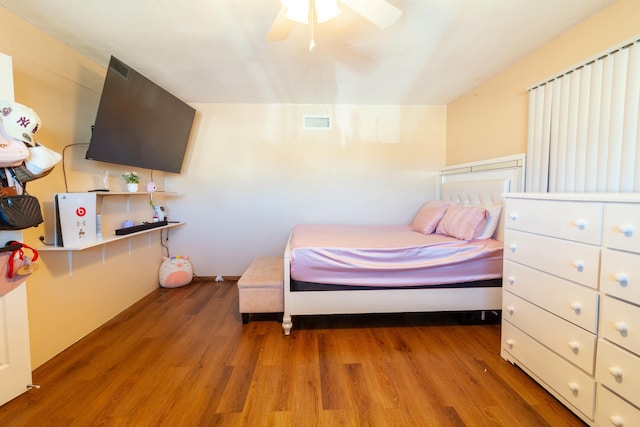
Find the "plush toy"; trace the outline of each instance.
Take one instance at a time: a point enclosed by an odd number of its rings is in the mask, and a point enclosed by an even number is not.
[[[193,267],[187,256],[176,256],[170,258],[162,257],[162,262],[159,271],[159,283],[161,287],[168,288],[174,288],[186,285],[192,281],[193,275]]]

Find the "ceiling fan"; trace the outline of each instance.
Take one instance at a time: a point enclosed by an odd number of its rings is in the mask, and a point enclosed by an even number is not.
[[[335,0],[281,0],[282,6],[267,36],[267,41],[281,41],[287,38],[295,22],[309,24],[310,43],[309,50],[312,50],[315,45],[313,38],[313,29],[314,23],[327,21],[340,13]],[[402,14],[401,10],[384,0],[340,0],[340,3],[353,11],[381,29],[385,29],[397,21]]]

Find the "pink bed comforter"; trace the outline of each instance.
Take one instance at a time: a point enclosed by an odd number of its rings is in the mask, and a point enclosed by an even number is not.
[[[362,286],[417,286],[458,283],[491,279],[502,277],[502,263],[503,243],[494,239],[463,241],[437,234],[426,235],[411,230],[411,226],[297,225],[291,234],[291,279],[308,282]]]

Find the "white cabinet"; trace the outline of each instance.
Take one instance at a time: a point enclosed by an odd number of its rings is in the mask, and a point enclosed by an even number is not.
[[[640,425],[640,196],[631,194],[553,194],[512,193],[506,195],[503,286],[503,315],[501,357],[520,366],[589,425],[625,426]]]

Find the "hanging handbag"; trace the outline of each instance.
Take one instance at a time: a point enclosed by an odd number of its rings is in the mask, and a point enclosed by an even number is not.
[[[33,196],[27,194],[24,190],[24,186],[14,180],[15,178],[10,170],[5,169],[5,173],[7,181],[6,186],[2,182],[3,186],[0,192],[0,230],[20,230],[37,226],[43,222],[41,208],[38,199]]]
[[[23,243],[16,241],[8,241],[5,246],[0,248],[0,296],[3,296],[23,283],[30,274],[37,269],[37,265],[33,264],[38,258],[38,252],[33,248]],[[32,252],[32,256],[25,255],[24,248],[28,249]]]
[[[27,194],[22,195],[0,196],[0,230],[20,230],[37,226],[43,222],[43,219],[39,202],[37,198]]]

